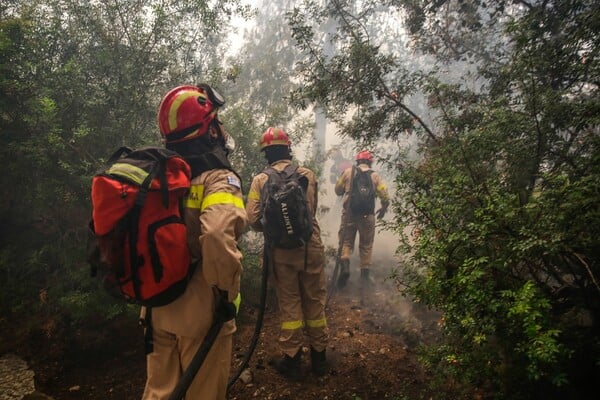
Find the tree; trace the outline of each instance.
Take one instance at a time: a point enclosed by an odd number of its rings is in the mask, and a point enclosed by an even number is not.
[[[305,85],[294,96],[299,102],[316,101],[327,106],[329,115],[338,119],[346,136],[372,143],[384,138],[403,139],[407,130],[418,140],[420,159],[412,160],[401,155],[394,161],[398,165],[395,230],[401,235],[409,227],[414,237],[404,237],[407,260],[398,279],[417,300],[443,311],[445,342],[428,350],[427,364],[441,377],[462,384],[466,392],[470,385],[501,398],[558,398],[584,396],[598,374],[600,298],[598,253],[599,185],[598,29],[600,7],[592,1],[435,1],[365,1],[359,9],[351,9],[349,1],[333,0],[323,9],[310,2],[296,9],[290,19],[298,45],[310,58],[301,67]],[[415,48],[433,58],[432,68],[408,69],[399,55],[385,46],[391,39],[377,36],[365,28],[369,19],[388,9],[401,16]],[[337,18],[340,28],[336,37],[339,55],[327,61],[315,43],[312,23],[327,17]],[[433,119],[424,118],[410,102],[412,94],[423,93]],[[463,73],[447,76],[459,62]]]
[[[234,13],[247,11],[238,0],[226,0],[213,4],[200,0],[170,1],[104,1],[76,2],[49,0],[5,3],[0,7],[0,44],[2,77],[0,81],[0,133],[1,154],[5,169],[1,182],[8,190],[3,198],[0,213],[3,234],[0,243],[0,287],[2,324],[8,324],[24,310],[35,315],[38,311],[50,319],[59,320],[65,313],[78,320],[89,314],[111,315],[121,310],[106,306],[108,300],[95,298],[97,281],[90,279],[84,255],[90,209],[89,197],[91,176],[118,147],[158,143],[156,113],[161,97],[169,89],[178,84],[217,81],[224,47],[219,34],[227,28],[227,22]],[[21,333],[2,328],[3,333]]]
[[[310,163],[314,161],[310,150],[314,144],[313,123],[308,119],[310,115],[301,115],[289,103],[290,92],[299,85],[294,79],[293,73],[294,65],[300,55],[294,47],[290,29],[286,22],[285,15],[289,10],[290,4],[278,1],[264,0],[259,4],[253,23],[244,34],[244,43],[239,53],[229,58],[229,81],[225,87],[231,98],[223,117],[239,144],[238,149],[232,157],[236,165],[245,166],[241,170],[243,181],[249,184],[253,176],[265,168],[265,159],[258,149],[258,141],[263,132],[270,126],[283,126],[292,139],[294,154],[301,162]],[[259,10],[269,10],[264,13]]]

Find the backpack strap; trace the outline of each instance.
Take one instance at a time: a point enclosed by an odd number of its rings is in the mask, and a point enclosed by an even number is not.
[[[149,173],[140,186],[140,189],[137,195],[133,206],[126,217],[130,225],[129,242],[128,240],[129,248],[130,262],[132,282],[136,297],[141,298],[139,277],[137,272],[143,261],[138,255],[137,250],[137,243],[139,231],[138,227],[141,211],[145,202],[148,191],[152,181],[159,171],[160,167],[160,164],[156,164]]]
[[[297,166],[290,163],[282,170],[285,172],[286,176],[290,177],[296,172],[298,168]]]
[[[134,151],[129,147],[125,146],[122,146],[111,155],[107,161],[107,165],[111,165],[121,158],[121,157],[129,155],[129,154]]]
[[[273,175],[276,174],[277,174],[280,172],[274,168],[275,167],[270,166],[266,168],[262,171],[269,177]]]
[[[154,351],[153,333],[152,320],[152,307],[146,307],[145,315],[143,319],[140,320],[140,324],[144,327],[144,350],[146,356]]]
[[[293,164],[289,164],[282,170],[285,174],[286,178],[288,178],[295,174],[298,174],[298,180],[305,192],[307,191],[309,182],[307,177],[303,175],[298,172],[299,167]]]
[[[374,193],[377,195],[376,193],[377,193],[376,189],[375,184],[372,179],[372,174],[375,172],[371,169],[370,169],[364,172],[368,173],[368,175],[370,179],[370,182],[373,188]]]
[[[306,176],[302,175],[298,172],[298,166],[292,164],[288,164],[284,169],[286,176],[290,177],[294,174],[298,174],[298,180],[302,187],[306,194],[308,187],[308,179]],[[307,268],[308,258],[308,246],[310,238],[304,244],[304,272]]]
[[[356,173],[356,166],[354,165],[353,164],[350,176],[349,185],[348,196],[347,207],[349,210],[350,206],[350,198],[352,195],[352,191],[353,187],[354,177]]]

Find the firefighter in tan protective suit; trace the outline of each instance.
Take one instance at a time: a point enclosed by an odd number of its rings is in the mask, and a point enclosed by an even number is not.
[[[375,233],[375,213],[378,219],[382,219],[386,212],[389,205],[389,198],[386,185],[377,172],[371,170],[373,155],[368,151],[360,151],[356,157],[356,166],[348,168],[343,172],[337,181],[334,188],[336,195],[343,196],[343,205],[339,237],[342,248],[340,257],[341,268],[337,286],[344,287],[350,275],[349,264],[357,233],[359,237],[359,251],[361,275],[361,288],[365,288],[371,282],[370,271],[372,264],[372,251]],[[381,207],[377,212],[373,211],[358,215],[353,213],[350,208],[350,195],[352,182],[357,170],[370,171],[370,175],[376,196],[380,199]]]
[[[326,278],[324,270],[324,248],[320,236],[320,229],[315,216],[318,199],[318,189],[315,174],[307,168],[299,167],[298,172],[309,180],[306,192],[309,213],[312,218],[313,231],[308,243],[308,249],[304,246],[292,249],[274,248],[270,258],[279,306],[281,325],[279,344],[283,357],[271,360],[270,364],[281,374],[291,379],[298,379],[301,375],[301,357],[304,332],[307,333],[310,350],[312,372],[319,377],[328,372],[328,365],[325,352],[328,338],[325,315],[326,285]],[[261,138],[260,146],[270,166],[279,171],[291,164],[290,140],[285,132],[279,128],[268,128]],[[268,177],[264,171],[254,177],[249,191],[246,208],[249,222],[252,228],[263,232],[261,196]]]
[[[159,128],[168,148],[177,152],[189,163],[192,170],[191,188],[184,205],[184,216],[188,234],[188,247],[196,267],[183,294],[169,305],[142,310],[142,319],[145,323],[147,336],[150,331],[153,349],[147,356],[147,379],[143,396],[144,400],[168,399],[213,323],[215,312],[224,313],[225,323],[200,369],[188,389],[185,398],[195,400],[225,400],[232,350],[232,336],[236,329],[234,317],[239,306],[239,291],[242,255],[237,246],[237,240],[247,222],[242,196],[240,179],[232,169],[227,158],[229,137],[218,121],[217,110],[225,103],[218,93],[208,85],[177,87],[169,92],[161,102],[158,115]]]

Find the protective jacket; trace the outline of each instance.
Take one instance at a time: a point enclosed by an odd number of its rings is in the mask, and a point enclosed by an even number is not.
[[[154,351],[147,356],[147,380],[143,399],[167,399],[213,323],[216,297],[215,288],[227,292],[229,301],[233,302],[239,292],[242,254],[237,246],[237,241],[247,222],[241,191],[241,182],[236,174],[226,169],[214,169],[202,173],[192,180],[189,195],[185,201],[184,216],[188,234],[188,247],[196,268],[184,293],[173,302],[165,306],[152,308],[151,323],[153,331]],[[230,367],[232,333],[236,330],[235,319],[225,323],[215,344],[187,392],[190,399],[224,400]],[[146,310],[142,309],[143,316]]]
[[[343,196],[343,204],[340,228],[339,233],[339,238],[342,245],[341,260],[349,260],[358,232],[359,238],[359,246],[360,268],[369,268],[372,263],[372,251],[375,232],[375,218],[374,214],[366,215],[353,215],[349,208],[349,200],[352,181],[355,172],[355,168],[365,171],[372,170],[367,164],[361,163],[354,167],[346,168],[338,179],[335,185],[335,193],[339,196]],[[386,184],[377,172],[373,171],[371,174],[371,179],[381,204],[381,208],[385,210],[389,207],[389,197]]]
[[[270,256],[272,260],[273,276],[275,283],[279,305],[281,321],[281,329],[279,341],[280,347],[283,353],[293,357],[302,346],[303,328],[306,328],[311,347],[320,352],[326,348],[327,339],[326,320],[324,310],[326,295],[326,279],[324,271],[324,247],[321,240],[320,229],[316,216],[316,212],[318,204],[318,187],[315,175],[309,168],[299,167],[298,172],[308,178],[307,199],[309,211],[312,216],[313,232],[309,242],[305,266],[305,248],[287,249],[275,248]],[[261,194],[268,177],[266,173],[262,172],[254,177],[249,191],[246,208],[249,224],[254,230],[263,231],[262,223]],[[281,171],[290,164],[291,160],[281,160],[270,165],[277,170]]]

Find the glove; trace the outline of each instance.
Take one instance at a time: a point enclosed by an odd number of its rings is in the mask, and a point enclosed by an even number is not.
[[[232,302],[228,302],[228,292],[216,288],[215,311],[216,315],[224,321],[229,321],[235,318],[237,313],[237,309],[241,300],[241,296],[239,296]],[[238,302],[236,307],[235,301],[238,301]]]
[[[380,209],[376,211],[376,216],[377,220],[381,220],[384,217],[387,210],[388,209],[382,208],[380,208]]]

